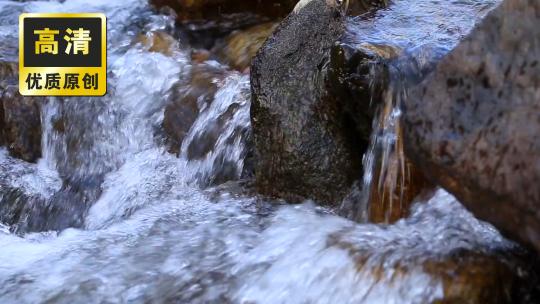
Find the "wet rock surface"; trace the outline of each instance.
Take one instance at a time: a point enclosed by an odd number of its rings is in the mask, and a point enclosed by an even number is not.
[[[389,117],[393,117],[402,97],[430,71],[441,56],[439,50],[432,50],[428,47],[413,47],[413,42],[401,43],[393,41],[391,33],[385,40],[377,32],[387,28],[386,20],[401,18],[402,3],[394,14],[392,5],[380,15],[374,11],[388,4],[382,0],[356,6],[373,13],[358,18],[360,25],[340,17],[333,21],[339,28],[333,38],[320,42],[318,36],[304,29],[309,28],[322,33],[320,37],[326,37],[331,30],[319,28],[293,14],[287,18],[296,21],[281,24],[252,64],[253,122],[257,160],[262,162],[258,169],[261,173],[257,178],[260,192],[295,200],[311,198],[330,205],[336,205],[348,192],[353,181],[362,177],[361,157],[367,152],[370,143],[380,137],[374,147],[373,172],[366,173],[372,176],[370,184],[359,191],[368,192],[367,187],[371,187],[369,219],[378,222],[392,222],[405,215],[415,196],[428,184],[412,163],[402,155],[402,139],[400,126],[387,126]],[[388,139],[387,128],[393,128],[398,139],[394,146],[386,147]],[[300,3],[295,10],[301,13],[311,2]],[[301,47],[296,51],[292,40],[301,41]],[[268,49],[283,47],[283,52]],[[389,166],[394,172],[383,172]],[[305,63],[312,59],[311,68]],[[385,154],[398,154],[390,158]],[[372,135],[374,126],[379,129]],[[275,41],[281,40],[285,41],[281,45]],[[313,20],[325,20],[323,16]],[[302,176],[296,180],[290,176]],[[292,33],[295,26],[298,33]],[[263,70],[259,76],[257,69]],[[310,167],[314,159],[316,164]]]
[[[331,204],[344,195],[346,190],[359,175],[361,154],[342,131],[346,129],[340,117],[339,105],[323,100],[327,94],[325,87],[325,76],[331,47],[344,31],[344,18],[337,5],[329,5],[324,0],[313,0],[302,6],[284,20],[263,46],[253,61],[251,73],[252,99],[251,117],[254,135],[257,187],[261,193],[285,198],[291,201],[299,201],[305,198],[312,198],[322,203]]]
[[[384,91],[388,85],[389,79],[388,61],[396,56],[390,56],[386,53],[380,53],[370,48],[362,48],[357,45],[340,41],[332,47],[330,55],[331,57],[328,78],[330,94],[330,98],[348,102],[343,102],[343,107],[352,121],[352,126],[366,147],[372,131],[373,121],[377,107],[382,101]]]
[[[11,155],[29,162],[34,162],[41,157],[41,116],[40,109],[44,98],[36,97],[24,97],[19,94],[18,85],[18,65],[15,63],[4,62],[0,64],[0,145],[6,145]]]
[[[21,189],[14,187],[7,187],[6,190],[0,198],[0,222],[10,226],[12,232],[22,235],[27,233],[49,231],[60,231],[70,228],[82,228],[84,223],[84,218],[90,206],[100,195],[99,183],[93,188],[82,190],[76,187],[82,187],[83,181],[76,186],[66,184],[50,197],[46,198],[38,195],[33,195],[22,192]]]
[[[540,2],[532,0],[506,0],[495,10],[447,57],[441,62],[434,73],[411,96],[406,103],[405,128],[405,149],[410,158],[423,169],[424,173],[456,195],[477,217],[493,224],[509,237],[540,250],[540,217],[537,210],[540,202],[540,139],[539,135],[540,125],[540,27]]]
[[[17,232],[21,231],[19,227],[26,224],[24,222],[26,217],[29,213],[29,210],[33,208],[40,209],[40,206],[45,205],[45,200],[39,197],[26,194],[20,189],[5,184],[1,184],[3,192],[0,195],[0,223],[10,226],[10,231]]]

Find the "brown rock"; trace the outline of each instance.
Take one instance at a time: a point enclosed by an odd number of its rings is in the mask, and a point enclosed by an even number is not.
[[[411,275],[418,275],[419,270],[428,275],[432,284],[441,284],[443,295],[430,302],[436,304],[474,304],[495,303],[500,304],[527,303],[536,303],[540,298],[538,283],[538,260],[533,255],[518,248],[487,252],[459,249],[444,255],[431,255],[412,257],[404,257],[400,260],[394,261],[384,258],[393,254],[376,256],[352,243],[339,239],[339,235],[333,235],[328,244],[346,250],[354,261],[357,271],[363,275],[370,274],[374,279],[372,284],[376,285],[381,283],[390,284],[400,284]]]
[[[239,71],[243,71],[250,67],[252,59],[265,41],[270,36],[279,23],[271,22],[262,24],[254,26],[244,30],[234,32],[225,39],[225,41],[214,50],[223,61]]]
[[[459,252],[437,259],[430,259],[423,262],[423,269],[427,273],[441,281],[444,293],[443,297],[432,302],[437,304],[488,303],[534,303],[534,299],[530,299],[530,293],[535,293],[535,279],[530,278],[535,275],[529,264],[530,261],[515,257],[508,258],[493,254],[484,254],[472,252]]]
[[[426,175],[450,191],[479,218],[493,224],[507,236],[540,250],[540,138],[540,2],[533,0],[506,0],[486,17],[480,25],[448,56],[439,64],[435,72],[414,92],[406,103],[405,116],[405,146],[407,154],[421,168]]]
[[[10,155],[24,160],[30,162],[34,162],[41,157],[41,137],[42,133],[41,124],[41,115],[40,108],[44,98],[38,97],[24,97],[19,94],[18,87],[18,74],[17,65],[13,63],[0,63],[0,144],[5,144],[8,148]]]
[[[209,51],[202,49],[198,49],[196,50],[192,50],[191,55],[191,59],[196,63],[202,63],[205,61],[209,60],[211,55]]]

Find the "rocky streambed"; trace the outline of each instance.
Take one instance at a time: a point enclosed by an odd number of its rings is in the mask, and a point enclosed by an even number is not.
[[[479,0],[309,1],[161,0],[95,1],[70,0],[64,1],[0,1],[0,280],[0,303],[537,303],[540,298],[537,215],[540,163],[539,112],[540,5],[534,0]],[[108,16],[109,94],[100,98],[26,98],[17,93],[17,25],[20,12],[79,12],[103,12]]]

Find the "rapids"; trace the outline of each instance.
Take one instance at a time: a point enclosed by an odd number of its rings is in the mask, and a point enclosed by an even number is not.
[[[166,152],[156,134],[170,90],[177,83],[184,83],[192,65],[188,59],[189,45],[182,41],[179,51],[171,56],[149,51],[133,42],[137,34],[155,30],[173,31],[173,17],[153,12],[145,0],[45,1],[0,1],[0,60],[16,60],[18,15],[23,12],[105,12],[108,18],[109,36],[109,94],[104,98],[48,99],[42,110],[43,134],[43,158],[36,164],[29,164],[10,157],[5,149],[0,150],[0,205],[14,199],[34,199],[27,216],[46,217],[37,211],[41,204],[58,203],[62,212],[48,219],[80,228],[35,233],[24,220],[13,227],[0,224],[0,303],[388,303],[425,303],[443,297],[443,282],[424,269],[423,262],[462,250],[487,253],[515,247],[489,225],[477,220],[444,190],[437,190],[432,198],[415,206],[410,216],[391,225],[359,224],[309,202],[293,206],[252,195],[243,182],[234,181],[218,186],[211,186],[216,176],[226,170],[237,181],[241,176],[248,147],[249,127],[249,76],[231,71],[226,73],[211,104],[204,107],[185,139],[178,157]],[[227,111],[233,104],[237,108],[225,123],[211,152],[201,159],[189,160],[186,149],[208,125]],[[439,1],[416,0],[426,7],[426,15]],[[54,122],[63,119],[66,132],[55,131]],[[408,271],[397,275],[397,264],[407,266]],[[480,5],[480,0],[451,1]],[[416,37],[416,43],[427,37]],[[384,275],[375,275],[381,268]]]

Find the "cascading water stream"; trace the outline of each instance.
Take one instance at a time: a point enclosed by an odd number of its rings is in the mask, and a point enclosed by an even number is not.
[[[192,68],[182,41],[172,56],[151,51],[134,41],[140,33],[170,30],[172,18],[152,12],[145,0],[113,1],[100,0],[91,2],[73,0],[22,2],[0,0],[0,39],[8,42],[0,50],[16,50],[16,38],[12,39],[20,12],[61,11],[104,11],[109,19],[109,92],[106,97],[69,99],[48,98],[42,109],[43,133],[43,158],[34,165],[10,157],[4,148],[0,148],[0,205],[10,202],[27,203],[39,210],[40,204],[60,203],[65,209],[58,215],[76,214],[81,225],[59,231],[16,234],[13,226],[0,225],[0,303],[378,303],[427,303],[444,297],[446,292],[442,261],[458,252],[472,252],[489,256],[515,247],[490,226],[477,220],[448,193],[438,189],[430,200],[414,206],[409,217],[391,225],[360,224],[335,215],[330,211],[308,202],[294,207],[246,194],[242,186],[234,182],[212,188],[224,175],[233,180],[239,179],[243,171],[250,128],[248,75],[226,71],[211,102],[199,101],[200,113],[183,141],[178,157],[165,151],[157,135],[171,91],[175,84],[189,85],[186,78]],[[387,145],[394,146],[399,92],[388,91],[389,106],[379,120]],[[210,149],[203,157],[192,157],[188,149],[211,131],[215,133]],[[438,7],[430,1],[416,0],[428,9]],[[15,60],[7,52],[0,54],[0,60]],[[42,221],[54,221],[48,214],[40,214]],[[206,63],[225,69],[216,62]]]
[[[405,157],[403,150],[401,118],[402,112],[402,102],[407,98],[409,89],[416,85],[433,69],[435,64],[459,42],[487,12],[497,4],[497,0],[454,1],[445,9],[441,9],[436,5],[444,5],[439,1],[422,0],[406,1],[397,0],[392,3],[391,9],[378,11],[373,18],[356,17],[351,20],[345,40],[350,44],[368,54],[373,54],[380,59],[370,63],[371,80],[388,78],[385,83],[371,82],[371,105],[376,108],[369,146],[363,158],[364,173],[356,208],[351,217],[358,221],[392,222],[406,215],[409,204],[423,185],[423,180]],[[445,24],[441,27],[440,20],[444,20]]]

